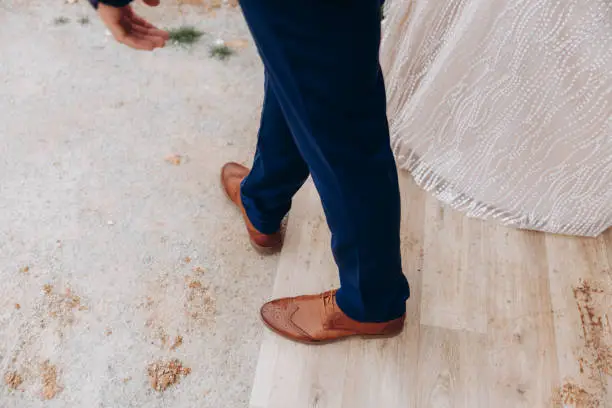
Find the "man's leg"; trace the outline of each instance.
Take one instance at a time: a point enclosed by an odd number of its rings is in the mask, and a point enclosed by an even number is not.
[[[399,230],[400,226],[400,203],[396,168],[389,141],[384,83],[378,60],[380,37],[379,0],[296,0],[289,2],[281,0],[242,0],[241,5],[271,79],[270,84],[276,95],[299,150],[308,164],[321,197],[332,234],[332,247],[340,273],[341,287],[337,294],[337,304],[346,315],[359,322],[385,322],[401,317],[405,312],[405,302],[409,295],[409,288],[401,269]]]
[[[265,234],[272,234],[279,230],[282,220],[289,210],[291,205],[291,199],[309,176],[308,168],[296,146],[276,96],[270,85],[270,78],[266,72],[265,95],[256,151],[253,166],[248,176],[244,181],[241,188],[242,202],[249,219],[257,230]]]
[[[282,220],[290,208],[293,195],[303,184],[309,174],[308,168],[297,148],[280,107],[278,100],[270,84],[270,79],[266,71],[265,94],[256,153],[252,170],[238,163],[228,163],[223,166],[221,173],[221,183],[228,197],[241,210],[250,241],[257,252],[267,255],[278,252],[282,247],[283,235],[280,229]]]

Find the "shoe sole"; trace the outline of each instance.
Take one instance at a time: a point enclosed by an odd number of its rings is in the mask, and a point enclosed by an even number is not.
[[[282,251],[282,246],[270,247],[264,247],[259,245],[251,239],[249,241],[254,250],[261,255],[270,256],[270,255],[274,255]]]
[[[308,345],[321,346],[348,340],[352,338],[360,338],[366,340],[378,340],[396,337],[402,333],[403,329],[397,332],[380,334],[357,334],[349,335],[339,338],[319,341],[315,340],[305,340],[292,337],[278,330],[267,322],[262,316],[260,316],[261,320],[268,329],[277,335],[293,342]]]
[[[278,253],[282,250],[282,244],[277,246],[271,247],[265,247],[258,244],[253,240],[249,236],[249,241],[251,245],[256,252],[261,255],[267,256],[274,255]],[[239,210],[240,214],[244,217],[244,215],[238,206],[234,203],[225,187],[223,180],[223,170],[220,176],[220,182],[221,188],[224,194],[229,201]]]

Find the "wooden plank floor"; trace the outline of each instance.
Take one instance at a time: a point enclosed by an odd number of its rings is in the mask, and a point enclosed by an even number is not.
[[[267,332],[261,349],[251,400],[251,408],[444,408],[448,407],[483,408],[532,408],[545,407],[612,408],[612,274],[612,230],[597,239],[558,236],[508,229],[492,223],[469,219],[445,207],[415,186],[408,175],[401,173],[403,216],[402,224],[404,267],[412,288],[406,329],[401,336],[393,339],[367,341],[356,339],[325,346],[300,346]],[[329,247],[330,237],[316,192],[309,184],[296,198],[273,292],[274,297],[318,292],[337,286],[338,278]]]

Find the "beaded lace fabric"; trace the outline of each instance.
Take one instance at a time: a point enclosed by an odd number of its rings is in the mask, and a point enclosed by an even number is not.
[[[388,86],[389,114],[393,147],[400,167],[410,171],[418,184],[442,201],[472,217],[491,218],[514,227],[575,235],[596,236],[612,225],[612,2],[608,0],[448,0],[387,0],[381,56]]]

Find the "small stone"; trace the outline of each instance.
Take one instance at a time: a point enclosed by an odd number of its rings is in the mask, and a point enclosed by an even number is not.
[[[78,308],[80,305],[80,297],[75,295],[73,296],[69,296],[69,294],[66,298],[66,303],[69,307],[74,308]]]
[[[17,389],[23,382],[23,380],[21,376],[16,372],[7,372],[4,377],[5,383],[8,387],[10,389]]]
[[[175,338],[174,342],[170,348],[170,350],[174,350],[180,346],[183,342],[183,337],[179,335]]]
[[[47,360],[41,367],[42,373],[43,390],[42,391],[43,398],[47,400],[53,399],[61,390],[61,388],[57,382],[57,370],[55,366],[50,364]]]
[[[183,367],[181,362],[175,359],[168,362],[159,362],[153,363],[148,366],[148,373],[151,385],[154,390],[161,392],[165,390],[170,386],[178,382],[181,375],[184,376],[191,374],[191,368]]]
[[[189,288],[194,289],[198,289],[202,287],[202,286],[201,282],[197,281],[193,281],[189,284]]]
[[[180,165],[183,161],[183,157],[181,155],[175,154],[173,154],[166,157],[165,160],[168,163],[176,166]]]

